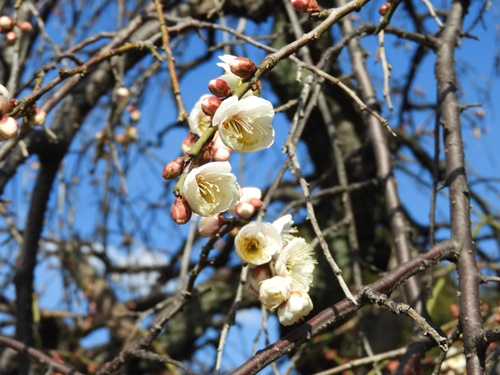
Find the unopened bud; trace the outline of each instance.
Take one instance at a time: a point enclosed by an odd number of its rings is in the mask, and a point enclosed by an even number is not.
[[[141,117],[141,111],[139,109],[135,108],[133,108],[130,112],[130,117],[131,121],[135,122],[139,122]]]
[[[194,133],[190,132],[189,132],[187,136],[183,141],[181,145],[181,149],[183,153],[187,153],[190,149],[196,142],[196,136]]]
[[[268,264],[263,264],[265,265],[260,265],[255,267],[250,270],[250,276],[249,291],[253,296],[257,298],[259,297],[260,283],[267,279],[271,278],[271,271]]]
[[[245,79],[249,77],[254,74],[257,69],[256,65],[252,61],[251,59],[244,57],[237,57],[229,62],[229,66],[232,73],[241,78]]]
[[[199,222],[198,229],[201,236],[206,237],[211,237],[217,234],[222,226],[222,221],[223,217],[220,215],[209,217],[201,217]]]
[[[216,135],[212,145],[211,156],[212,154],[212,160],[215,161],[222,161],[220,162],[228,161],[231,155],[232,151],[232,150],[226,146],[218,135]]]
[[[0,31],[4,33],[9,31],[13,29],[14,24],[13,20],[8,16],[4,15],[5,16],[0,16]]]
[[[319,9],[319,7],[316,1],[306,0],[291,0],[291,3],[295,10],[299,12],[308,12]]]
[[[256,210],[252,204],[248,202],[239,202],[235,207],[235,213],[241,218],[245,220],[250,219],[248,218],[252,217]]]
[[[97,142],[101,142],[105,139],[107,138],[107,134],[105,130],[100,130],[94,136]]]
[[[485,113],[484,109],[480,108],[474,111],[475,116],[481,119],[484,118],[485,114]]]
[[[8,91],[4,86],[0,84],[0,116],[4,113],[5,113],[9,112],[12,108],[12,106],[9,97],[10,95]]]
[[[17,135],[18,129],[18,125],[17,120],[12,117],[8,116],[4,117],[0,120],[0,141],[2,141],[13,138]]]
[[[33,28],[32,24],[30,22],[26,21],[21,21],[23,22],[19,22],[17,25],[23,33],[24,32],[30,32]]]
[[[391,6],[391,4],[389,3],[385,3],[379,7],[379,13],[381,16],[385,16],[385,15]]]
[[[45,111],[41,109],[37,108],[35,111],[34,117],[33,115],[32,118],[32,123],[34,126],[38,125],[42,125],[44,124],[46,119],[46,115],[47,115]]]
[[[128,98],[130,94],[129,90],[125,87],[121,86],[122,87],[117,88],[115,92],[117,97],[118,97],[120,101],[120,99],[124,99]]]
[[[175,223],[180,225],[185,224],[190,220],[192,213],[191,209],[185,200],[181,197],[177,197],[171,209],[171,217]]]
[[[184,167],[184,159],[183,157],[179,157],[167,163],[163,169],[162,174],[162,178],[169,180],[177,178],[182,172]]]
[[[130,127],[126,128],[126,135],[129,141],[133,141],[137,140],[139,136],[139,132],[136,126],[128,126]]]
[[[126,136],[123,134],[119,134],[115,136],[115,141],[118,143],[125,143],[127,140]]]
[[[262,200],[256,198],[252,198],[249,202],[254,208],[255,210],[259,210],[263,205],[263,204]]]
[[[208,86],[209,89],[212,94],[218,97],[227,97],[231,95],[231,90],[227,82],[224,80],[220,78],[217,78],[210,80]]]
[[[14,31],[10,31],[5,34],[5,39],[8,45],[12,46],[13,45],[14,45],[18,38],[18,36],[16,32]]]
[[[215,96],[207,96],[202,100],[201,105],[202,111],[208,116],[213,116],[219,107],[221,105],[222,101],[221,99]]]

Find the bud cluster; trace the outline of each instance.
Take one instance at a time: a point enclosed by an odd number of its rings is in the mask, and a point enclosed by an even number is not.
[[[27,21],[18,22],[16,25],[10,16],[5,15],[1,15],[0,18],[0,33],[4,35],[8,45],[14,45],[18,39],[18,33],[15,28],[15,25],[22,32],[30,32],[33,27],[31,23]]]
[[[220,57],[223,62],[216,64],[224,69],[224,75],[209,80],[208,88],[212,95],[206,94],[199,99],[190,113],[188,120],[190,131],[181,144],[181,151],[187,155],[176,158],[165,165],[162,172],[162,177],[167,180],[179,179],[173,191],[177,198],[172,208],[171,215],[174,221],[179,224],[187,223],[193,211],[204,218],[200,223],[200,233],[204,236],[211,236],[219,232],[225,220],[219,213],[227,211],[245,220],[250,219],[262,205],[260,189],[256,196],[248,197],[238,184],[228,161],[233,151],[252,152],[270,147],[274,140],[274,130],[271,125],[274,115],[274,110],[270,102],[254,94],[260,91],[259,83],[252,85],[251,89],[240,98],[234,95],[239,86],[252,78],[258,68],[249,58],[225,55]],[[202,145],[196,143],[207,130],[215,134]]]

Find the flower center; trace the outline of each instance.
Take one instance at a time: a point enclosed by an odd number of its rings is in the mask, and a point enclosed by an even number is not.
[[[248,253],[249,257],[256,256],[261,251],[263,246],[262,242],[260,238],[253,236],[255,237],[249,237],[245,238],[245,244],[244,244],[246,252]]]
[[[255,144],[257,140],[254,134],[254,131],[258,130],[261,134],[265,134],[261,128],[252,125],[253,121],[249,118],[244,118],[235,116],[223,123],[223,126],[225,130],[229,131],[238,142],[248,146]]]
[[[220,192],[220,190],[218,186],[208,181],[202,176],[197,176],[196,178],[201,197],[207,202],[207,203],[212,204],[216,203],[216,196],[215,192]]]

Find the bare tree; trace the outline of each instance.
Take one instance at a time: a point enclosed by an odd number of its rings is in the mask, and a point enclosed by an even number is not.
[[[68,1],[5,1],[0,6],[0,138],[0,209],[1,219],[0,373],[125,374],[295,373],[498,374],[500,223],[498,179],[491,175],[466,142],[473,141],[487,149],[494,105],[494,82],[498,83],[498,50],[483,46],[482,56],[462,52],[484,45],[478,34],[493,41],[497,9],[490,0],[438,2],[393,0],[381,5],[364,0],[317,2],[313,0],[253,1]],[[304,249],[299,266],[315,272],[301,289],[264,295],[264,281],[294,270],[274,255],[254,263],[242,250],[245,232],[290,214],[297,227],[282,232],[275,250],[283,253],[292,243]],[[233,171],[220,174],[231,181],[230,188],[203,172],[231,156]],[[227,338],[238,329],[250,354],[237,358]],[[297,314],[282,315],[293,294],[311,299]],[[240,196],[240,187],[259,185],[264,195],[246,199]],[[245,311],[260,319],[259,333],[238,318]],[[216,61],[239,77],[233,87]],[[215,95],[191,108],[208,87]],[[498,170],[499,153],[494,149],[489,157]],[[478,71],[479,60],[491,68],[491,74]],[[197,203],[201,198],[212,202],[209,210]],[[278,334],[269,324],[281,322]],[[190,182],[201,188],[191,193]]]

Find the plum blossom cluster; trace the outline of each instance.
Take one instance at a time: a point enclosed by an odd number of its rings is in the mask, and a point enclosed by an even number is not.
[[[238,94],[237,89],[250,79],[258,69],[249,58],[224,55],[218,65],[225,71],[222,75],[209,81],[208,88],[213,95],[203,95],[195,105],[188,117],[190,132],[180,147],[185,155],[172,160],[164,167],[162,175],[165,179],[179,179],[173,192],[177,197],[172,207],[171,216],[177,224],[188,223],[193,212],[205,218],[202,223],[216,227],[222,220],[218,215],[228,210],[244,219],[248,219],[261,207],[260,194],[253,191],[253,195],[246,197],[245,192],[239,185],[228,161],[233,151],[245,153],[253,152],[269,148],[274,142],[274,130],[272,126],[274,111],[272,104],[259,96],[259,84],[254,84],[248,92]],[[203,233],[212,233],[212,230],[202,230]]]
[[[297,231],[293,226],[291,215],[285,215],[272,223],[264,222],[252,222],[244,226],[239,232],[235,239],[235,251],[242,261],[248,264],[251,269],[249,290],[251,294],[258,298],[267,309],[275,311],[281,324],[290,325],[298,321],[311,312],[313,305],[308,293],[313,280],[313,274],[315,262],[312,256],[312,249],[303,238],[295,236]]]

